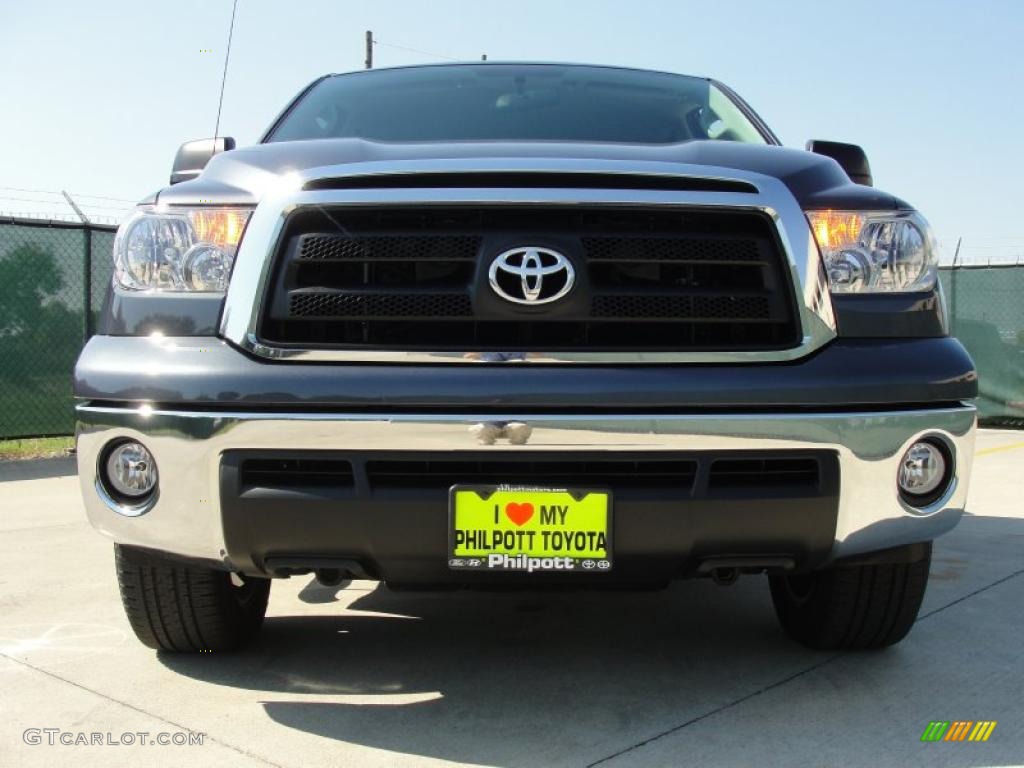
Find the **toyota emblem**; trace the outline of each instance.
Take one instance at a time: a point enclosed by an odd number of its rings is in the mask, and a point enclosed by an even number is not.
[[[525,305],[538,305],[553,302],[567,295],[575,283],[575,271],[569,259],[557,251],[547,248],[530,246],[510,249],[497,256],[491,263],[489,270],[489,282],[495,293],[510,302]]]

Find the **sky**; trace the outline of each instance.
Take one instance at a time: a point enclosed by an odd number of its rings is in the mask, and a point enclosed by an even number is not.
[[[800,147],[811,137],[858,143],[868,152],[876,185],[912,203],[932,222],[948,259],[962,237],[962,257],[972,260],[1024,259],[1024,45],[1024,0],[858,0],[854,2],[733,0],[726,2],[679,0],[358,0],[239,0],[220,125],[241,146],[252,144],[297,91],[321,74],[363,68],[365,30],[374,31],[376,66],[460,60],[544,60],[623,65],[714,77],[728,83],[756,109],[787,146]],[[172,2],[0,0],[0,213],[69,214],[58,192],[68,190],[90,216],[121,218],[140,197],[165,185],[176,148],[184,141],[214,134],[232,0],[179,0]]]

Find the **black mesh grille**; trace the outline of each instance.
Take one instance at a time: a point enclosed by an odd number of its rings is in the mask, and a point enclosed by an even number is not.
[[[735,262],[746,263],[758,261],[763,258],[756,239],[711,238],[653,237],[586,237],[581,239],[589,262],[604,261],[630,261],[713,262]]]
[[[604,295],[593,298],[592,313],[594,317],[689,319],[700,320],[704,322],[765,319],[769,317],[770,307],[767,298],[746,296],[711,297],[628,295]]]
[[[367,295],[312,292],[292,293],[290,300],[289,312],[292,317],[320,318],[365,317],[431,318],[438,316],[470,316],[471,306],[468,296],[456,294],[397,294]]]
[[[304,260],[373,261],[377,260],[452,261],[463,260],[474,261],[481,241],[479,237],[465,236],[461,237],[427,236],[366,236],[362,237],[330,234],[320,235],[305,235],[300,238],[297,257]]]
[[[490,208],[427,206],[418,208],[342,209],[295,214],[289,221],[277,255],[258,332],[262,341],[289,346],[446,351],[656,351],[784,349],[798,344],[799,331],[789,271],[770,220],[757,212],[741,211],[508,206]],[[499,297],[490,286],[487,269],[502,251],[526,245],[553,248],[568,258],[576,272],[576,285],[568,295],[548,305],[523,307]],[[518,277],[501,284],[515,287]]]

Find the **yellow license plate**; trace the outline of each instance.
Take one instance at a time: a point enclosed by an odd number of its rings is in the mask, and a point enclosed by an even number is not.
[[[607,490],[535,488],[512,486],[455,486],[450,490],[449,568],[461,570],[546,572],[605,572],[611,570],[611,495]]]

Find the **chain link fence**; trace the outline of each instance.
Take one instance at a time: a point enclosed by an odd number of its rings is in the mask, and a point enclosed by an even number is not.
[[[76,357],[85,341],[92,335],[112,274],[111,255],[115,226],[6,218],[0,220],[0,438],[71,434],[74,422],[71,374]]]
[[[71,371],[82,345],[93,333],[112,275],[111,253],[115,226],[24,219],[0,218],[0,438],[71,434],[74,424]],[[981,395],[978,403],[983,423],[1024,428],[1024,264],[1013,266],[965,266],[940,269],[940,277],[947,297],[953,332],[971,352],[979,370]]]

